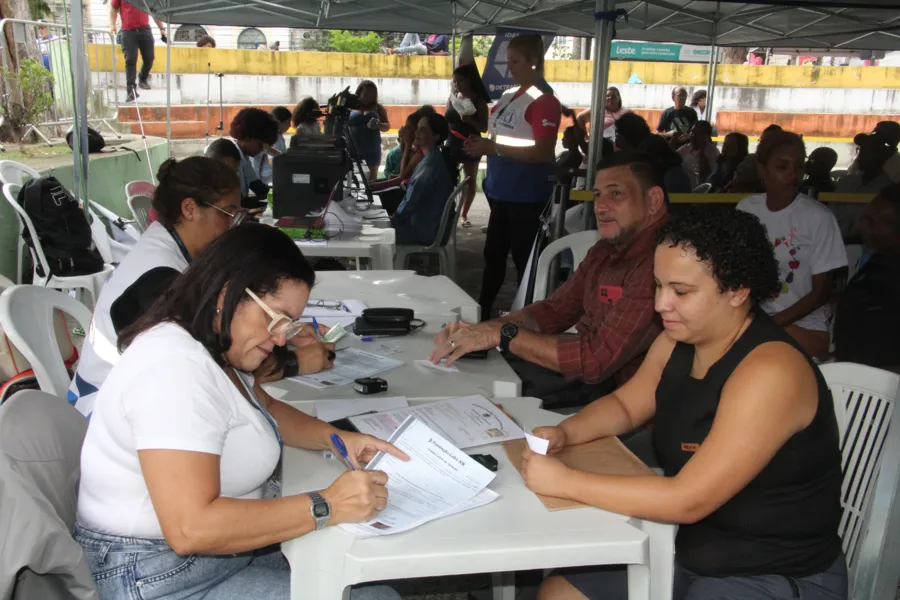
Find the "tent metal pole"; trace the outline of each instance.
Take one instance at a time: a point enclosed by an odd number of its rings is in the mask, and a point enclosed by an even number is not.
[[[172,135],[171,108],[171,46],[173,41],[171,35],[171,26],[170,17],[167,16],[166,25],[166,35],[167,39],[166,50],[166,128],[167,150],[167,157],[172,157],[172,145],[171,141]]]
[[[454,70],[458,66],[457,51],[457,27],[458,23],[457,14],[457,2],[453,0],[452,5],[452,40],[451,63]]]
[[[74,99],[75,118],[73,124],[73,138],[77,137],[78,141],[74,155],[73,174],[73,181],[76,197],[84,202],[85,212],[88,208],[88,186],[89,172],[87,98],[86,79],[88,75],[85,57],[84,38],[84,18],[81,0],[75,0],[70,3],[71,18],[70,37],[70,50],[72,74],[74,81]]]
[[[713,26],[713,33],[710,46],[710,59],[708,69],[707,100],[706,109],[704,113],[705,120],[712,124],[714,121],[714,99],[716,83],[718,62],[718,55],[719,49],[717,45],[717,37],[719,24],[718,20],[720,13],[720,4],[717,3],[715,12],[716,20]]]
[[[588,157],[588,165],[586,171],[586,183],[589,189],[593,187],[594,170],[602,152],[603,126],[605,114],[605,98],[609,74],[614,23],[606,20],[596,20],[595,25],[595,37],[592,52],[594,70],[591,112],[591,127]],[[597,0],[595,11],[608,13],[615,10],[615,0]],[[593,218],[593,211],[586,205],[583,215],[586,230],[591,226]]]

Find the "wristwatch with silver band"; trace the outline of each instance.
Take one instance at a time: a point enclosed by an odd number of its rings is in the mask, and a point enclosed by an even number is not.
[[[308,495],[310,499],[310,511],[316,523],[316,530],[320,530],[328,526],[328,522],[330,518],[330,506],[321,494],[317,492],[309,492]]]

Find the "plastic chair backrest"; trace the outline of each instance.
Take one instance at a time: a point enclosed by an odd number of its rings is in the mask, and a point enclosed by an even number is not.
[[[139,230],[143,233],[150,226],[150,210],[152,203],[152,196],[140,195],[130,196],[126,199]]]
[[[848,263],[848,273],[847,277],[848,281],[854,276],[858,269],[860,259],[861,259],[863,251],[862,245],[856,244],[846,245],[845,247]]]
[[[692,193],[698,194],[702,194],[709,193],[712,187],[712,183],[702,183],[693,189]]]
[[[599,233],[595,230],[590,230],[567,235],[551,243],[541,252],[536,269],[533,302],[537,302],[546,298],[550,265],[553,259],[564,250],[571,250],[573,257],[573,272],[589,251],[600,239]]]
[[[91,220],[90,226],[92,234],[92,239],[97,250],[106,264],[112,264],[117,262],[113,255],[109,234],[103,222],[95,211],[89,208],[88,209]]]
[[[848,170],[844,169],[837,170],[832,170],[830,174],[831,178],[836,181],[841,178],[846,176],[848,174]]]
[[[890,578],[890,570],[894,569],[893,590],[897,588],[896,569],[900,556],[884,556],[885,543],[889,541],[888,522],[897,492],[898,475],[900,471],[900,411],[895,410],[900,376],[890,372],[854,363],[821,364],[820,369],[832,393],[841,441],[843,479],[841,501],[843,511],[839,529],[847,562],[851,598],[871,598],[871,589],[878,576],[881,564],[888,572],[879,575]],[[895,515],[895,529],[900,520],[900,516]]]
[[[75,299],[57,290],[30,285],[19,285],[6,289],[0,296],[0,322],[7,336],[32,366],[41,390],[66,400],[70,378],[60,353],[54,320],[57,309],[73,317],[85,332],[89,332],[92,316],[90,310]]]
[[[3,187],[3,194],[9,203],[17,213],[22,228],[27,228],[34,245],[30,250],[35,264],[39,263],[47,279],[51,276],[51,272],[49,263],[45,255],[36,230],[27,213],[21,205],[19,205],[17,198],[22,186],[15,184],[5,184]]]
[[[464,189],[469,178],[465,177],[453,190],[449,196],[444,208],[438,230],[438,235],[429,248],[443,247],[448,243],[451,235],[455,230],[457,220],[461,212],[461,205]]]
[[[134,196],[148,196],[152,198],[155,192],[156,187],[153,183],[145,181],[133,181],[126,184],[125,190],[127,199]]]
[[[22,175],[26,175],[31,179],[35,179],[41,177],[40,173],[34,169],[26,165],[13,161],[5,160],[0,162],[0,184],[10,184],[23,185],[26,180]]]

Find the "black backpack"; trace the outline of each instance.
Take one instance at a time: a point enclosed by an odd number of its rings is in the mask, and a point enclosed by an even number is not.
[[[53,276],[72,276],[96,273],[104,268],[103,259],[93,247],[91,230],[83,211],[72,195],[53,177],[43,177],[27,181],[19,193],[17,200],[31,219]],[[23,238],[30,248],[35,248],[28,228],[23,228]],[[36,267],[38,275],[46,277],[42,267],[39,263]]]
[[[89,126],[87,129],[88,137],[88,153],[98,153],[102,152],[106,145],[105,140],[99,132]],[[71,128],[67,133],[65,138],[67,145],[74,150],[73,143],[73,131]]]

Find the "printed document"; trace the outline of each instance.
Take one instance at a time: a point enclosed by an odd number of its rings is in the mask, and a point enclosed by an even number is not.
[[[495,474],[486,469],[449,441],[428,427],[422,420],[411,416],[398,427],[389,441],[408,455],[411,460],[403,461],[385,453],[380,453],[366,466],[367,470],[381,470],[388,474],[387,488],[389,492],[387,507],[368,523],[339,525],[344,529],[360,536],[388,535],[405,531],[437,518],[472,508],[477,504],[474,500],[494,478]],[[488,503],[497,496],[485,495],[478,502]]]
[[[373,414],[368,414],[351,417],[351,422],[359,432],[387,440],[408,417],[415,416],[454,445],[464,449],[494,443],[523,438],[525,433],[504,412],[483,396],[474,395],[430,403]]]
[[[354,348],[346,348],[336,352],[336,356],[333,369],[314,374],[293,377],[289,379],[319,389],[326,389],[346,385],[360,378],[370,377],[403,365],[404,361],[382,356]]]
[[[353,399],[319,400],[315,402],[316,416],[319,420],[330,422],[348,417],[369,413],[408,407],[408,401],[406,397],[370,397],[363,396]]]

